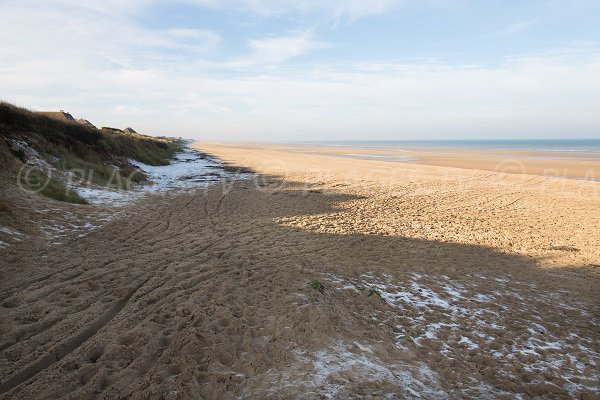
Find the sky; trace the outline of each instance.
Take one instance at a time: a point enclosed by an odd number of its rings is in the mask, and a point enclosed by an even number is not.
[[[600,0],[319,0],[97,0],[0,0],[0,99],[34,110],[68,110],[75,118],[86,118],[98,126],[131,127],[142,133],[221,141],[268,141],[579,138],[600,138]]]

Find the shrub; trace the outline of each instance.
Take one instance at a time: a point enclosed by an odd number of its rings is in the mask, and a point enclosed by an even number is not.
[[[323,293],[324,289],[324,287],[322,283],[318,280],[317,281],[316,279],[310,282],[309,281],[309,286],[313,289],[321,293]]]

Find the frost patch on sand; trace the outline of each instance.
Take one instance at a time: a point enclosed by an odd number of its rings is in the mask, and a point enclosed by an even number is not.
[[[212,183],[250,178],[252,174],[231,172],[224,170],[221,162],[208,157],[190,148],[186,148],[178,154],[169,166],[150,166],[131,160],[130,162],[145,172],[151,183],[136,186],[133,190],[116,190],[104,187],[94,186],[83,186],[75,180],[70,181],[71,188],[90,203],[96,205],[107,205],[115,207],[121,207],[131,203],[151,193],[159,193],[179,189],[183,190],[204,187]],[[69,237],[81,238],[98,229],[116,216],[120,212],[114,209],[112,212],[99,212],[81,217],[69,212],[65,213],[64,218],[41,227],[42,231],[52,245],[62,244]],[[40,213],[51,212],[55,210],[39,210]]]
[[[469,349],[475,349],[479,347],[476,343],[472,342],[469,338],[465,336],[461,336],[461,338],[458,344],[462,344],[466,345]]]
[[[220,168],[223,164],[215,159],[209,158],[190,148],[186,148],[181,152],[176,155],[169,165],[165,166],[150,166],[134,160],[129,160],[131,164],[144,171],[152,183],[143,187],[143,190],[149,192],[191,188],[200,186],[202,187],[209,183],[218,182],[223,177],[227,175]]]
[[[138,191],[120,191],[107,188],[97,187],[93,187],[76,187],[75,189],[79,195],[91,204],[97,205],[108,204],[115,206],[124,206],[142,197],[143,193]]]
[[[177,153],[169,165],[163,166],[152,166],[133,160],[128,161],[145,173],[150,183],[137,185],[131,190],[115,190],[97,186],[73,186],[79,195],[92,204],[104,204],[116,206],[123,206],[140,198],[149,193],[165,192],[171,190],[201,188],[224,180],[245,179],[252,177],[252,174],[226,171],[223,167],[223,163],[218,160],[208,157],[191,148],[185,148],[182,152]]]
[[[70,238],[83,238],[111,221],[117,214],[113,212],[100,211],[92,214],[88,213],[82,215],[78,215],[70,211],[61,211],[61,216],[60,220],[44,224],[40,226],[41,233],[47,238],[50,245],[60,245]],[[47,210],[37,210],[37,213],[44,214],[51,212],[56,212],[56,210],[49,209]]]
[[[425,364],[415,365],[396,363],[385,363],[376,355],[374,349],[365,344],[351,343],[336,341],[327,348],[314,352],[303,350],[294,351],[296,358],[294,365],[294,371],[268,372],[277,375],[268,394],[276,394],[281,392],[281,388],[295,388],[303,393],[303,398],[347,398],[358,389],[365,395],[377,398],[398,398],[399,393],[404,398],[445,399],[449,397],[441,388],[437,374],[429,369]],[[299,373],[296,369],[309,372]]]
[[[600,362],[600,354],[592,339],[581,333],[577,322],[569,323],[569,315],[587,316],[587,312],[582,305],[566,304],[559,292],[548,293],[529,284],[516,281],[507,276],[475,276],[475,280],[453,281],[448,276],[428,276],[414,273],[398,279],[387,275],[378,278],[371,274],[365,274],[360,281],[351,281],[339,276],[329,277],[333,284],[348,286],[349,282],[357,289],[376,288],[381,296],[396,312],[375,313],[374,320],[394,328],[396,344],[399,349],[411,349],[426,354],[442,354],[445,360],[462,360],[466,362],[473,358],[486,365],[498,376],[503,376],[511,380],[535,383],[531,376],[538,376],[540,382],[574,396],[579,392],[600,393],[598,366]],[[546,307],[552,303],[560,317],[560,323],[551,323],[537,312],[537,305]],[[463,389],[472,392],[478,390],[473,381],[463,382]],[[493,290],[482,291],[481,280],[492,284]],[[598,324],[597,318],[590,318],[591,326]]]
[[[23,240],[22,239],[28,236],[24,234],[13,228],[5,226],[0,226],[0,248],[4,248],[9,246],[13,242],[19,242]]]
[[[35,168],[43,170],[54,170],[54,168],[33,148],[25,141],[16,139],[7,138],[7,140],[12,149],[22,151],[26,160],[26,165]]]
[[[0,226],[0,233],[2,233],[8,235],[15,235],[22,236],[23,234],[15,229],[8,227],[4,226]]]

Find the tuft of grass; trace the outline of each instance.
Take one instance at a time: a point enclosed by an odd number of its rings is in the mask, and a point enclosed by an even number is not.
[[[381,298],[381,294],[380,294],[379,290],[374,287],[370,287],[368,291],[368,295],[369,297],[374,295],[380,298]]]
[[[323,293],[324,289],[325,289],[323,285],[320,281],[315,279],[308,284],[311,288],[321,293]]]
[[[28,190],[36,191],[45,196],[52,199],[77,204],[88,204],[86,200],[82,198],[74,191],[66,187],[62,182],[55,178],[48,175],[42,171],[37,169],[35,170],[31,170],[21,182]]]
[[[99,156],[95,157],[89,157],[84,160],[71,153],[66,152],[62,149],[58,149],[54,154],[57,154],[56,158],[53,164],[56,168],[66,171],[70,171],[83,180],[94,183],[98,185],[110,187],[111,186],[115,186],[115,168],[106,164]]]

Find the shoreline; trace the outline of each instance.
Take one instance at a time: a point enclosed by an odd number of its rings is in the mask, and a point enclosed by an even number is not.
[[[456,150],[463,151],[467,150],[484,151],[519,151],[542,152],[577,152],[600,153],[600,139],[589,139],[547,139],[533,140],[503,139],[477,140],[382,140],[364,141],[360,140],[354,141],[290,142],[255,142],[263,145],[276,144],[287,146],[299,145],[303,146],[326,147],[374,148],[426,150]]]
[[[274,143],[238,143],[221,143],[222,146],[229,147],[243,146],[252,149],[257,149],[261,148],[294,153],[304,153],[309,155],[326,157],[349,158],[371,161],[384,161],[394,163],[413,164],[504,173],[575,179],[595,181],[600,181],[600,153],[572,152],[557,151],[549,152],[534,152],[526,150],[509,150],[440,149],[400,148],[390,147],[316,146],[300,144],[285,145]],[[208,144],[217,144],[219,143],[204,142]]]

